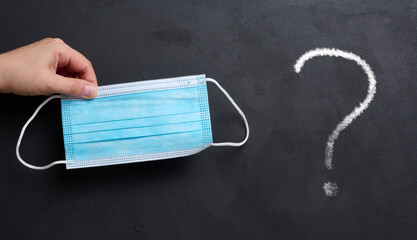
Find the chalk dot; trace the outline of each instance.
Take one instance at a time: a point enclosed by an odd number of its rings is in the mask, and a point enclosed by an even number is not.
[[[331,197],[332,197],[336,196],[338,192],[338,188],[336,183],[326,182],[325,184],[324,182],[323,188],[325,192],[326,196]]]

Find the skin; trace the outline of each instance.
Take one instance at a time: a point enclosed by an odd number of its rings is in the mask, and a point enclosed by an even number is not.
[[[73,49],[58,38],[47,38],[31,44],[2,54],[0,54],[0,92],[5,93],[12,93],[25,96],[44,95],[50,95],[59,93],[87,99],[95,98],[97,95],[97,79],[92,65],[90,61],[80,53]]]

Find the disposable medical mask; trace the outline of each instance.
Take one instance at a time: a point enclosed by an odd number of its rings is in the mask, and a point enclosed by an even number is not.
[[[249,127],[245,115],[230,96],[214,79],[208,78],[203,75],[190,76],[103,86],[98,87],[98,96],[93,100],[78,99],[67,96],[54,95],[45,100],[35,111],[23,127],[16,146],[16,154],[19,161],[27,167],[38,170],[43,170],[58,164],[66,164],[67,169],[101,166],[137,162],[174,158],[195,154],[211,146],[230,146],[237,147],[243,145],[249,138]],[[62,124],[66,159],[53,162],[45,166],[34,166],[25,162],[20,156],[19,149],[25,130],[43,106],[51,100],[61,98]],[[246,128],[246,137],[242,142],[236,143],[229,142],[213,143],[209,106],[206,82],[212,82],[223,92],[242,117]]]

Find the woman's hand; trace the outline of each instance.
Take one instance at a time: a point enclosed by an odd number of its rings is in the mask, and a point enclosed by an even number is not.
[[[94,70],[90,61],[80,53],[70,47],[60,39],[56,38],[47,38],[42,40],[0,55],[0,92],[7,93],[13,93],[21,95],[50,95],[56,93],[60,93],[77,97],[90,99],[96,97],[97,93],[97,80]]]

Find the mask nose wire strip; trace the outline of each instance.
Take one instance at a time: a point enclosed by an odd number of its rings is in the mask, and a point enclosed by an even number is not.
[[[225,89],[223,89],[217,81],[211,78],[206,78],[205,81],[214,83],[224,94],[229,100],[241,116],[244,121],[245,126],[246,130],[246,136],[244,140],[240,142],[237,143],[231,142],[213,143],[210,145],[215,146],[229,146],[238,147],[243,145],[244,144],[245,144],[249,137],[249,127],[248,122],[245,115],[239,107]]]
[[[26,163],[21,157],[19,151],[22,139],[26,129],[31,122],[36,116],[42,107],[52,99],[61,98],[61,96],[59,95],[53,95],[48,98],[38,106],[38,107],[22,128],[20,135],[17,142],[16,149],[16,155],[19,161],[25,166],[32,169],[39,170],[44,170],[58,164],[65,164],[68,162],[64,160],[59,160],[51,163],[45,166],[36,166]]]

